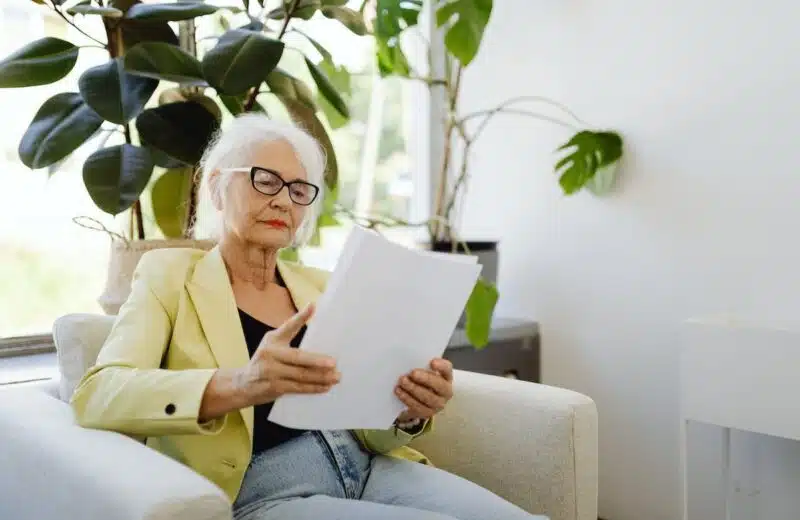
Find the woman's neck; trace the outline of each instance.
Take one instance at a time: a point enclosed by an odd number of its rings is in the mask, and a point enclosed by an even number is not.
[[[219,242],[220,251],[225,262],[232,284],[242,283],[254,286],[257,290],[263,290],[270,284],[275,282],[275,278],[278,250],[250,243],[237,241],[230,238],[225,238]]]

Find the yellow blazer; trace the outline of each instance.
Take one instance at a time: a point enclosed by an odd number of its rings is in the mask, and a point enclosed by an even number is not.
[[[134,275],[130,297],[123,306],[94,366],[84,375],[71,400],[78,423],[85,427],[117,431],[134,437],[163,453],[189,466],[221,487],[234,502],[252,455],[253,407],[248,407],[206,423],[197,422],[203,392],[216,369],[244,366],[250,359],[228,275],[220,251],[216,248],[208,252],[191,249],[170,249],[154,250],[143,255]],[[301,308],[316,300],[324,290],[328,277],[327,272],[293,263],[280,261],[278,268],[296,307]],[[415,436],[394,428],[386,430],[359,430],[354,432],[363,446],[371,452],[427,463],[423,455],[406,446]],[[428,421],[419,436],[431,430],[432,421]]]

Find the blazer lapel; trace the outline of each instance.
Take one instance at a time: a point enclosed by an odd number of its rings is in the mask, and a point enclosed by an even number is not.
[[[285,283],[296,309],[301,310],[311,303],[315,303],[321,294],[321,289],[314,284],[309,277],[304,275],[302,266],[278,260],[277,265],[279,272]]]
[[[198,316],[201,325],[212,352],[220,368],[241,368],[249,362],[249,354],[227,271],[219,249],[215,247],[208,252],[195,266],[194,272],[186,286]],[[253,434],[253,407],[240,410],[251,439]]]

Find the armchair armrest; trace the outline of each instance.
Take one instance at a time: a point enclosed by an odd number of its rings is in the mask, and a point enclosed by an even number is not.
[[[413,446],[429,456],[433,464],[477,483],[533,513],[548,515],[551,520],[597,520],[598,464],[597,414],[595,404],[590,398],[573,391],[515,380],[469,372],[455,371],[455,396],[444,412],[439,416],[432,432],[414,441]]]
[[[38,389],[26,388],[9,388],[0,391],[0,518],[29,519],[96,520],[230,520],[232,515],[229,501],[222,490],[192,470],[128,437],[114,432],[85,429],[76,425],[69,405]]]

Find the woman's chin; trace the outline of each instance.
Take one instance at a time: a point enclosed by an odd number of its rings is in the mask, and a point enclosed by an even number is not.
[[[292,242],[292,237],[290,233],[287,229],[265,228],[259,230],[251,236],[251,240],[262,247],[267,248],[279,249],[289,247]]]

